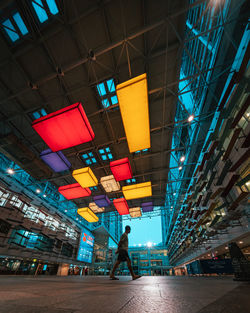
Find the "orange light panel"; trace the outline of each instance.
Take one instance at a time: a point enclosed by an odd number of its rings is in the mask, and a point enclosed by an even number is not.
[[[152,191],[151,182],[147,182],[143,183],[131,185],[130,185],[122,187],[122,189],[125,199],[128,200],[146,197],[152,196]]]

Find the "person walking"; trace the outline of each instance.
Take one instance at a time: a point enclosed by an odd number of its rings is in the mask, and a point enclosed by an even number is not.
[[[115,271],[118,267],[121,262],[127,262],[127,265],[133,280],[140,278],[141,276],[135,274],[132,268],[131,261],[128,254],[128,235],[131,231],[130,225],[125,227],[125,231],[122,235],[118,244],[118,247],[116,251],[116,254],[118,254],[118,256],[113,268],[110,274],[110,279],[113,280],[119,280],[119,278],[115,277]]]

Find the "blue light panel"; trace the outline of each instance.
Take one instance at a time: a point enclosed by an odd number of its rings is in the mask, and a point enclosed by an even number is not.
[[[42,0],[34,0],[36,1],[32,1],[32,4],[34,8],[38,18],[41,23],[46,22],[44,21],[48,20],[48,16],[45,10],[43,5]]]
[[[2,24],[7,34],[11,40],[13,42],[14,42],[20,38],[16,31],[16,30],[13,25],[9,19],[5,20]]]
[[[26,26],[23,21],[23,20],[18,12],[14,14],[13,17],[13,18],[17,25],[19,29],[22,34],[22,35],[26,35],[28,32],[28,30]]]

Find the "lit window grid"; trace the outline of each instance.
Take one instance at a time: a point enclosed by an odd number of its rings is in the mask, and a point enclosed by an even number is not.
[[[47,115],[47,113],[45,109],[43,107],[42,109],[35,111],[31,113],[30,114],[30,115],[33,121],[34,120],[35,120]]]
[[[136,183],[136,179],[134,178],[126,180],[126,183],[130,184],[131,183]]]
[[[103,148],[98,150],[101,157],[103,161],[106,161],[113,160],[113,156],[109,147],[105,147],[107,148]]]
[[[118,101],[115,90],[115,86],[114,79],[110,79],[96,85],[96,87],[99,97],[100,97],[103,108],[107,108],[113,105],[119,104],[118,103]]]
[[[95,156],[94,156],[93,152],[88,152],[83,154],[82,153],[82,158],[84,161],[86,165],[90,165],[97,164],[97,161]]]
[[[135,154],[148,152],[149,149],[147,149],[149,148],[137,151],[134,152]]]
[[[57,5],[55,0],[32,0],[32,6],[40,23],[42,23],[46,22],[49,18],[51,16],[58,14],[59,12]]]
[[[5,33],[12,42],[14,42],[18,40],[22,37],[28,34],[29,32],[24,22],[24,21],[19,12],[16,12],[10,16],[5,20],[1,23]]]

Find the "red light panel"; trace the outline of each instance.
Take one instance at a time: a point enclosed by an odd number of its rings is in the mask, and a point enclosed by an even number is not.
[[[122,159],[110,162],[110,167],[114,177],[115,177],[116,181],[120,181],[124,180],[131,179],[133,175],[132,174],[131,165],[130,167],[129,159],[128,158],[124,158]]]
[[[33,121],[32,126],[33,128],[40,136],[50,148],[54,152],[78,145],[83,143],[88,142],[93,140],[95,136],[87,117],[81,103],[76,103],[74,104]]]
[[[120,215],[124,215],[129,214],[129,208],[127,202],[125,198],[120,198],[118,199],[114,199],[113,202],[114,205]]]
[[[74,184],[67,185],[59,187],[58,190],[65,198],[69,200],[83,197],[87,197],[91,195],[91,190],[88,188],[82,188],[78,183],[74,183]]]

